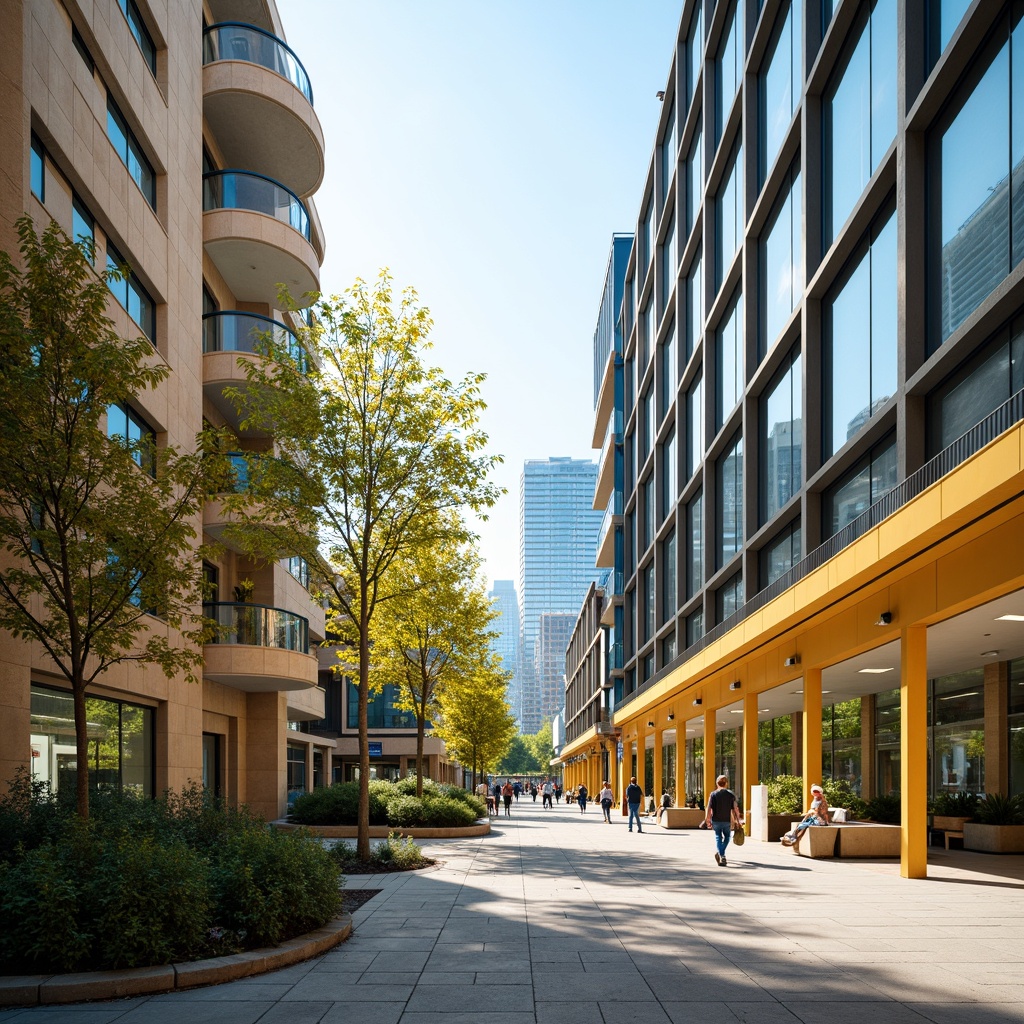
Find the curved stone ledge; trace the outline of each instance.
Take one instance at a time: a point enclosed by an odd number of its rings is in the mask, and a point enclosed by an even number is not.
[[[420,839],[437,839],[470,838],[489,834],[491,830],[490,821],[479,821],[471,826],[443,828],[400,828],[392,826],[370,826],[369,831],[370,838],[386,838],[391,834]],[[358,832],[357,826],[331,826],[299,825],[282,819],[271,823],[277,828],[288,830],[303,828],[322,838],[357,838]]]
[[[228,956],[178,964],[113,971],[88,972],[58,975],[0,976],[0,1006],[26,1006],[44,1004],[61,1004],[155,994],[236,980],[282,968],[321,954],[349,937],[352,930],[352,915],[343,913],[321,928],[273,947],[248,951]]]

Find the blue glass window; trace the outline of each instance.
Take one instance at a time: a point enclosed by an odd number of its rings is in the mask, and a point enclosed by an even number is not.
[[[945,341],[974,311],[1024,257],[1024,101],[1024,23],[1005,20],[972,70],[953,106],[945,115],[932,139],[931,206],[940,210],[939,253],[933,253],[933,305],[938,304],[939,342]],[[1019,18],[1022,6],[1013,8]]]
[[[107,129],[108,137],[112,145],[152,208],[156,210],[155,174],[138,141],[128,127],[124,118],[113,99],[108,96],[107,105]]]
[[[674,530],[667,535],[662,545],[661,551],[662,599],[662,609],[661,624],[665,623],[676,613],[677,605],[676,534]]]
[[[722,622],[737,611],[743,605],[743,596],[742,573],[736,573],[716,592],[716,616],[718,621]]]
[[[759,80],[759,112],[760,122],[759,174],[762,184],[774,162],[799,103],[802,90],[801,40],[802,36],[802,0],[793,0],[779,16]]]
[[[802,481],[802,401],[801,354],[797,346],[770,383],[761,403],[760,502],[761,523],[768,522],[799,491]]]
[[[717,243],[716,248],[716,286],[720,286],[740,246],[744,229],[742,146],[737,142],[719,190],[716,206]]]
[[[676,365],[676,351],[675,324],[671,323],[664,334],[664,338],[659,347],[659,369],[660,383],[659,420],[664,418],[675,399],[678,376]]]
[[[130,449],[134,461],[151,476],[155,476],[156,471],[155,458],[156,433],[142,417],[129,406],[120,403],[107,406],[107,436],[119,440]]]
[[[687,599],[694,597],[703,585],[704,579],[704,533],[702,493],[698,493],[687,505],[687,543],[688,549],[686,582],[687,588]]]
[[[95,244],[94,221],[91,214],[78,197],[74,195],[72,206],[72,239],[77,243],[85,241]]]
[[[733,0],[726,18],[717,58],[716,95],[716,138],[720,140],[726,120],[742,80],[745,51],[743,35],[743,11],[742,0]]]
[[[660,193],[663,204],[667,198],[676,162],[677,150],[676,131],[676,110],[673,98],[669,98],[667,120],[660,144],[661,166],[660,170],[661,178]]]
[[[697,221],[703,194],[703,155],[701,125],[697,124],[687,161],[688,178],[687,183],[686,209],[687,225],[687,238]]]
[[[896,444],[890,435],[870,451],[868,455],[843,476],[840,481],[826,492],[823,508],[824,519],[823,526],[826,538],[832,536],[850,523],[893,488],[897,482]]]
[[[895,392],[897,387],[897,295],[896,220],[890,208],[881,224],[871,229],[870,244],[863,244],[853,259],[851,267],[823,303],[826,385],[826,426],[823,432],[824,455],[828,457],[838,451],[862,429]]]
[[[664,315],[674,288],[678,264],[676,253],[676,237],[674,217],[670,216],[665,236],[660,249],[661,259],[659,290],[659,318]]]
[[[686,355],[687,361],[698,346],[703,336],[705,315],[704,306],[704,280],[701,254],[699,250],[692,263],[686,282],[687,322],[686,347]]]
[[[788,186],[773,212],[760,241],[759,254],[759,354],[762,359],[778,337],[801,299],[804,285],[804,267],[802,237],[802,204],[801,179],[797,165],[793,166],[787,179]]]
[[[31,191],[41,203],[45,203],[45,149],[34,132],[31,136],[30,181]]]
[[[718,502],[717,527],[718,553],[717,565],[719,569],[742,550],[743,543],[743,483],[742,479],[743,441],[741,436],[737,436],[729,450],[717,462],[717,498]]]
[[[798,520],[788,526],[760,552],[761,585],[765,588],[790,570],[801,559],[801,528]]]
[[[156,340],[155,305],[153,300],[115,248],[108,241],[107,250],[107,273],[117,272],[117,276],[108,278],[108,288],[117,300],[135,321],[155,346]]]
[[[702,3],[697,3],[686,39],[686,109],[688,109],[695,95],[698,77],[700,73],[703,56],[703,44]]]
[[[927,6],[927,16],[930,60],[933,66],[945,50],[970,5],[971,0],[930,0]]]
[[[151,72],[155,75],[156,71],[156,48],[139,9],[133,0],[118,0],[121,9],[127,21],[131,32],[136,41]]]
[[[654,636],[655,609],[656,603],[656,588],[655,569],[652,561],[641,570],[642,581],[641,588],[642,610],[642,644],[648,641]]]
[[[825,122],[825,241],[830,244],[850,214],[895,136],[897,109],[897,43],[896,0],[876,0],[869,16],[861,16],[851,34],[857,40],[823,98]]]
[[[745,379],[744,375],[742,295],[737,291],[730,308],[716,334],[717,391],[716,396],[716,426],[720,429],[742,396]]]
[[[702,379],[699,374],[694,380],[687,393],[686,402],[689,444],[687,450],[687,476],[688,480],[698,470],[703,461],[705,450],[704,409]]]
[[[669,515],[674,507],[677,494],[677,482],[676,463],[677,459],[675,430],[671,430],[662,445],[661,464],[661,498],[660,521],[664,521]]]

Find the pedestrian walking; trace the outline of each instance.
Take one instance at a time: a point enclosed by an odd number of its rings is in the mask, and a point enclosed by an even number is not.
[[[512,815],[510,810],[514,793],[514,788],[511,782],[507,780],[501,790],[506,818]]]
[[[502,802],[502,786],[499,779],[495,779],[492,792],[494,801],[495,812],[496,816],[499,812]]]
[[[579,805],[581,814],[585,812],[588,796],[588,790],[584,783],[579,785],[577,792],[577,801]]]
[[[643,801],[643,793],[641,788],[637,783],[636,777],[632,776],[625,792],[625,797],[628,809],[629,818],[628,819],[629,831],[633,832],[633,821],[636,819],[637,831],[642,833],[642,829],[640,819],[640,807]]]
[[[598,798],[603,812],[605,823],[611,823],[610,810],[614,802],[613,793],[609,785],[608,781],[604,781]]]
[[[533,803],[536,803],[538,788],[536,784],[532,782],[530,784],[530,791]]]
[[[542,785],[542,806],[547,809],[552,809],[553,803],[554,786],[549,778]]]
[[[706,823],[714,830],[717,849],[715,855],[716,862],[723,867],[727,866],[726,853],[733,829],[739,827],[741,822],[736,795],[728,787],[728,776],[720,775],[716,781],[717,787],[708,801],[706,816]]]

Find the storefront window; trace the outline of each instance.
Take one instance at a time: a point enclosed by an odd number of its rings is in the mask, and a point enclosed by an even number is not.
[[[686,794],[686,803],[690,806],[705,808],[703,791],[704,777],[704,742],[702,737],[685,740],[685,756],[684,775]]]
[[[1009,790],[1011,795],[1024,794],[1024,658],[1009,663],[1008,682],[1009,778]]]
[[[758,775],[760,783],[765,783],[780,775],[792,774],[792,716],[784,715],[758,724]]]
[[[822,777],[848,782],[855,793],[861,796],[862,774],[861,716],[861,698],[853,699],[823,708],[822,737]]]
[[[677,753],[676,743],[664,745],[662,749],[662,772],[660,789],[658,795],[659,800],[662,793],[669,793],[675,795],[676,752]]]
[[[894,689],[877,694],[876,700],[875,717],[876,764],[877,768],[876,783],[876,795],[883,795],[900,791],[900,690]]]
[[[979,667],[973,670],[935,679],[931,684],[929,753],[931,762],[930,787],[931,795],[960,792],[985,793],[984,694],[984,670]]]
[[[86,697],[86,714],[88,741],[88,767],[90,788],[126,792],[145,797],[154,796],[154,709],[96,697]],[[31,751],[33,780],[48,783],[55,792],[74,797],[78,767],[73,699],[69,692],[33,685],[31,689]]]
[[[287,749],[287,779],[288,801],[289,807],[298,795],[306,792],[306,753],[305,746],[288,744]]]

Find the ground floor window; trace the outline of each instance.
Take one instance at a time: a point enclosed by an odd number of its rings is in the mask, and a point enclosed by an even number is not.
[[[662,773],[660,793],[667,793],[674,794],[675,790],[676,762],[677,750],[676,743],[663,745],[662,754]]]
[[[203,733],[202,740],[202,781],[204,789],[214,796],[222,796],[221,779],[221,737],[216,734],[208,733]]]
[[[782,715],[770,720],[758,723],[759,734],[758,745],[759,756],[758,761],[758,777],[763,783],[780,775],[793,774],[792,741],[792,715]]]
[[[856,795],[862,796],[861,697],[824,707],[822,727],[822,777],[848,782]]]
[[[96,697],[86,697],[86,714],[88,745],[88,771],[90,788],[128,792],[147,797],[154,796],[154,709],[121,701]],[[32,774],[34,779],[49,784],[55,792],[75,794],[78,764],[73,699],[69,692],[33,683],[30,697]]]
[[[1009,663],[1008,682],[1009,692],[1008,696],[1009,764],[1009,794],[1024,794],[1024,658]]]
[[[645,796],[649,797],[654,795],[655,786],[654,773],[654,753],[653,748],[646,748],[644,755],[644,786]]]
[[[401,779],[401,769],[398,763],[375,763],[370,764],[369,776],[370,780],[382,780],[397,781]],[[345,781],[358,781],[360,773],[358,761],[344,764],[344,775]],[[408,777],[416,777],[415,763],[411,762],[407,773]]]
[[[702,737],[686,740],[685,748],[684,778],[686,794],[686,803],[693,807],[704,807],[703,785],[704,781],[704,741]]]
[[[289,807],[298,795],[306,792],[306,748],[301,745],[287,744],[287,779],[288,801]]]

